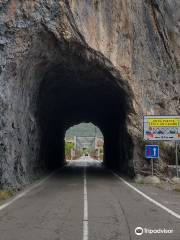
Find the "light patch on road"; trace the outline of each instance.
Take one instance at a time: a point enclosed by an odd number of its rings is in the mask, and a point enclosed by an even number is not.
[[[170,214],[178,219],[180,219],[180,215],[173,211],[168,208],[162,204],[153,199],[144,193],[142,192],[138,189],[126,181],[121,177],[115,173],[113,171],[113,175],[119,179],[129,187],[135,191],[148,200],[153,203],[157,206],[164,210]]]
[[[88,240],[88,205],[87,190],[87,179],[86,170],[86,166],[85,164],[84,171],[84,210],[83,225],[83,240]]]

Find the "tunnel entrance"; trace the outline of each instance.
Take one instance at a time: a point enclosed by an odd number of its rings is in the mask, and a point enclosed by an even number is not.
[[[102,131],[104,138],[104,164],[109,167],[127,174],[133,171],[132,163],[133,147],[133,142],[127,130],[127,116],[131,111],[132,93],[128,85],[114,69],[108,64],[99,60],[96,56],[90,57],[85,54],[79,54],[69,51],[64,54],[63,60],[46,64],[47,65],[44,72],[44,76],[41,82],[40,87],[38,101],[38,110],[37,108],[40,129],[41,145],[40,158],[45,167],[49,169],[53,169],[63,165],[65,162],[64,150],[65,146],[64,139],[66,130],[73,125],[83,122],[90,122],[96,125]]]
[[[103,161],[104,151],[104,138],[102,133],[98,127],[91,123],[80,123],[80,124],[72,126],[66,131],[65,138],[65,159],[68,160],[76,160],[83,157],[90,157],[91,159]]]

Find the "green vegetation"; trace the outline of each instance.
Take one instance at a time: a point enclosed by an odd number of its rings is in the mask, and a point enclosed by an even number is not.
[[[175,191],[180,192],[180,185],[176,185],[174,189]]]
[[[82,124],[75,125],[67,130],[66,133],[66,137],[68,138],[72,138],[74,136],[87,136],[92,137],[90,136],[95,137],[93,136],[101,137],[103,136],[101,132],[98,127],[97,128],[94,124],[90,123],[80,123]]]
[[[71,159],[71,149],[75,148],[74,147],[74,143],[70,142],[65,142],[65,155],[66,159]]]
[[[144,184],[144,180],[142,179],[138,179],[140,180],[136,180],[136,184],[144,185],[142,184]]]
[[[13,193],[9,191],[4,191],[6,190],[2,191],[4,190],[0,190],[0,201],[6,200],[7,199],[13,196]]]

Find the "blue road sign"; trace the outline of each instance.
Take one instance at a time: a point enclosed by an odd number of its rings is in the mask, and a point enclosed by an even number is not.
[[[145,157],[148,158],[159,158],[159,146],[157,145],[146,145],[145,148]]]

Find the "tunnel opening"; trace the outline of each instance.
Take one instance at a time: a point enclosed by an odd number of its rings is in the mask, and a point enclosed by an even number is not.
[[[92,160],[96,160],[103,161],[104,151],[104,139],[103,135],[101,131],[97,126],[92,123],[87,123],[83,122],[81,123],[73,126],[66,130],[65,137],[65,160],[67,161],[72,160],[76,160],[80,158],[87,157],[91,158]]]
[[[69,51],[64,54],[66,60],[47,63],[44,72],[44,76],[40,84],[39,90],[37,114],[41,140],[40,147],[40,161],[46,169],[52,170],[65,164],[65,156],[64,151],[65,147],[65,143],[64,139],[67,129],[76,124],[83,122],[91,122],[101,130],[104,137],[104,164],[108,167],[129,175],[133,175],[134,171],[132,163],[133,153],[133,141],[131,135],[129,134],[127,125],[128,121],[128,116],[132,110],[132,92],[126,81],[122,80],[120,74],[108,63],[100,61],[100,56],[94,56],[94,51],[89,58],[90,53],[77,54],[73,51]]]

